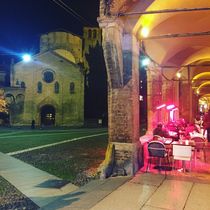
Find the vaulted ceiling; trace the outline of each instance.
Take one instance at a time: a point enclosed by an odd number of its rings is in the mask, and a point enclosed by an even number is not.
[[[200,76],[196,77],[197,74],[202,74],[202,79],[204,78],[206,72],[206,80],[204,79],[204,82],[209,81],[210,63],[210,0],[112,0],[110,6],[110,14],[122,19],[126,31],[135,34],[138,39],[142,42],[143,40],[145,50],[151,59],[161,66],[176,66],[179,71],[184,70],[183,66],[191,65],[190,69],[191,71],[191,78],[194,78],[194,84],[196,79],[200,79]],[[210,92],[210,82],[203,84],[202,82],[198,82],[201,86],[199,90],[202,90],[202,96],[209,96]],[[145,40],[141,36],[141,30],[146,27],[149,31],[149,35]],[[150,14],[151,10],[155,13]]]

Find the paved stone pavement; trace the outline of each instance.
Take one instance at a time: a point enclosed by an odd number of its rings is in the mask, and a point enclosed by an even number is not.
[[[7,155],[0,153],[0,175],[2,176],[39,206],[43,210],[51,210],[55,209],[70,210],[165,210],[210,210],[210,181],[208,180],[201,182],[196,179],[190,179],[186,177],[173,176],[160,174],[138,172],[134,177],[114,177],[103,180],[95,180],[80,188],[70,184],[65,185],[64,187],[58,188],[46,185],[50,181],[54,180],[55,181],[60,179],[54,176],[33,167],[21,161]]]
[[[60,209],[67,210],[141,210],[200,210],[210,210],[210,201],[209,197],[210,193],[210,183],[201,183],[185,180],[182,178],[180,181],[178,177],[165,176],[161,174],[143,173],[139,172],[133,177],[128,178],[122,177],[111,178],[106,180],[93,183],[90,184],[53,202],[44,208],[46,210]]]
[[[69,183],[62,187],[58,188],[57,186],[62,184],[62,180],[57,177],[50,174],[46,172],[40,170],[30,165],[8,155],[4,154],[0,152],[0,175],[8,181],[14,186],[21,192],[29,198],[40,207],[44,206],[50,203],[58,198],[58,196],[71,192],[77,189],[78,187],[74,185]]]

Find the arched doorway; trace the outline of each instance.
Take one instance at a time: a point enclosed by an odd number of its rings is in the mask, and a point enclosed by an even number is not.
[[[51,105],[44,105],[41,109],[41,125],[46,126],[54,126],[55,124],[55,108]]]

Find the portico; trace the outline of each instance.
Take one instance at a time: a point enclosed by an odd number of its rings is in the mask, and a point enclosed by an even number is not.
[[[139,142],[139,116],[141,117],[141,113],[139,114],[139,71],[141,71],[140,61],[140,52],[149,57],[151,61],[147,68],[147,133],[151,132],[158,120],[164,121],[168,121],[168,115],[163,112],[158,114],[157,107],[163,104],[173,104],[179,109],[176,113],[176,118],[183,118],[190,123],[203,106],[205,112],[209,107],[209,97],[210,87],[209,83],[210,57],[210,41],[209,30],[210,26],[209,19],[210,2],[207,0],[197,2],[192,0],[186,2],[179,0],[171,1],[151,0],[147,1],[137,0],[113,0],[109,1],[105,0],[101,0],[100,5],[100,15],[98,21],[103,33],[103,46],[108,78],[109,140],[103,175],[108,176],[114,173],[134,174],[142,164],[142,148]],[[141,32],[145,27],[150,34],[146,37],[141,36]]]

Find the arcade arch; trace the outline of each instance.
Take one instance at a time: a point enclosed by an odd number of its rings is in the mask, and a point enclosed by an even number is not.
[[[197,1],[191,0],[187,1],[177,0],[172,1],[152,0],[145,1],[135,0],[126,0],[120,1],[116,0],[108,1],[101,0],[100,11],[99,24],[103,31],[103,43],[104,55],[107,69],[109,89],[109,143],[110,147],[114,145],[120,158],[129,163],[127,168],[131,167],[134,172],[136,169],[136,159],[139,153],[137,133],[139,126],[139,120],[135,115],[139,116],[136,110],[139,103],[135,98],[139,98],[137,89],[139,84],[138,76],[140,52],[149,57],[152,62],[147,68],[147,95],[148,131],[152,131],[154,122],[155,108],[159,105],[165,103],[172,103],[179,107],[179,116],[191,122],[198,111],[198,105],[201,99],[209,103],[207,93],[210,93],[210,86],[203,83],[198,75],[209,71],[210,67],[210,61],[209,57],[210,51],[210,31],[207,31],[210,27],[209,17],[210,19],[210,0]],[[130,158],[130,162],[122,158],[123,154],[123,148],[128,151],[133,146]],[[150,33],[148,37],[141,37],[141,28],[147,27]],[[202,92],[198,95],[194,90],[199,80],[200,90],[206,89],[204,93]],[[159,81],[161,94],[157,94],[157,88],[153,81]],[[178,71],[184,74],[179,79],[175,76]],[[126,79],[127,83],[124,83],[126,74],[130,76]],[[122,105],[122,101],[127,103]]]

